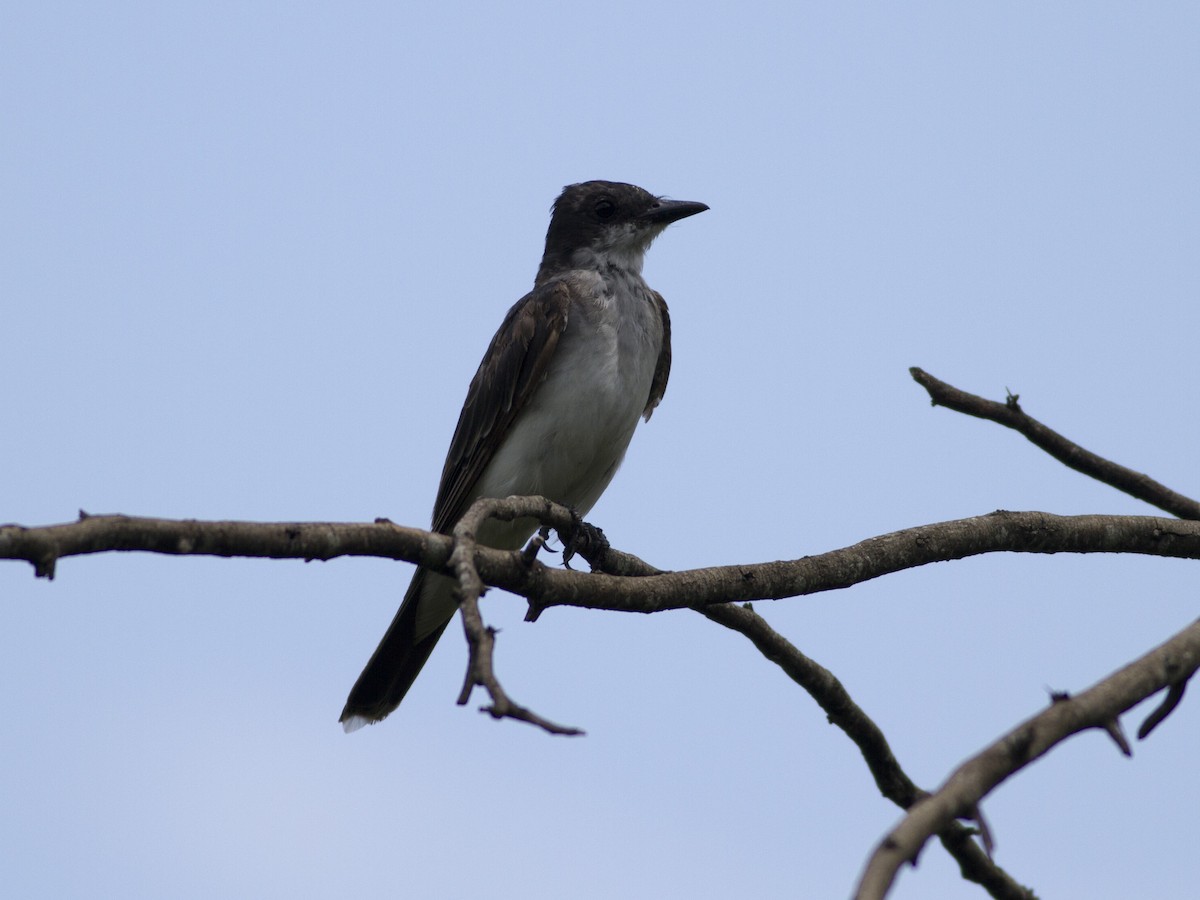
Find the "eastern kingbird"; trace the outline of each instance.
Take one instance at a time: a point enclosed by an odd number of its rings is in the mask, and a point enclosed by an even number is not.
[[[709,209],[704,203],[661,199],[631,184],[593,181],[567,186],[553,205],[544,254],[532,290],[509,310],[470,384],[444,467],[431,521],[433,530],[447,534],[475,499],[540,494],[585,515],[604,491],[621,463],[640,416],[648,420],[664,394],[671,362],[670,325],[666,303],[641,277],[645,250],[669,224]],[[352,689],[340,719],[346,732],[383,719],[400,704],[458,607],[452,578],[418,568],[392,623]],[[510,522],[488,521],[478,532],[479,543],[501,549],[519,549],[537,528],[533,519]]]

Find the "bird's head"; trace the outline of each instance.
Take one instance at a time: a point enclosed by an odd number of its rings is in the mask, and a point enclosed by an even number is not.
[[[669,224],[708,209],[707,205],[698,202],[669,200],[655,196],[635,185],[609,181],[591,181],[566,186],[553,205],[542,268],[555,270],[600,264],[640,271],[644,254],[651,243]]]

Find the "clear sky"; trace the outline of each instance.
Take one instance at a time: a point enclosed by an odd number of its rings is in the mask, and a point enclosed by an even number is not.
[[[552,200],[565,183],[604,177],[712,206],[659,238],[645,272],[673,309],[676,360],[665,400],[592,517],[618,546],[667,568],[800,557],[899,528],[1009,508],[1071,513],[1153,511],[1058,465],[1010,431],[932,407],[906,372],[911,365],[998,400],[1011,388],[1030,413],[1091,448],[1196,496],[1200,335],[1200,7],[1190,3],[489,4],[129,3],[9,3],[0,30],[0,520],[49,525],[86,510],[170,517],[425,522],[466,385],[504,311],[531,286]],[[740,638],[688,612],[650,617],[558,610],[527,626],[520,601],[494,592],[484,614],[500,628],[499,673],[515,698],[590,733],[562,740],[454,706],[466,652],[455,624],[397,715],[348,738],[335,723],[347,691],[399,603],[412,567],[379,561],[273,562],[113,555],[65,560],[49,584],[18,563],[0,566],[0,867],[10,897],[207,897],[678,898],[847,896],[871,847],[900,814],[878,794],[856,750],[802,693]],[[756,606],[773,625],[837,675],[886,732],[908,773],[925,787],[1047,701],[1047,690],[1080,690],[1163,640],[1196,616],[1196,563],[1158,559],[994,556],[911,571],[841,592]],[[1181,896],[1195,888],[1200,698],[1191,698],[1127,761],[1101,734],[1075,738],[986,801],[999,862],[1045,897]],[[898,898],[979,897],[935,844],[894,892]]]

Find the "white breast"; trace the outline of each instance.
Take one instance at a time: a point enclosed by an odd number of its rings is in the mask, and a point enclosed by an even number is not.
[[[572,278],[573,296],[592,298],[572,303],[568,322],[544,381],[522,412],[480,480],[479,495],[501,497],[513,494],[540,494],[576,509],[582,515],[589,511],[615,474],[647,402],[663,338],[662,325],[649,289],[639,274],[610,270],[606,278],[593,271],[577,270],[564,277]],[[518,546],[532,532],[523,527],[489,535],[487,542]]]

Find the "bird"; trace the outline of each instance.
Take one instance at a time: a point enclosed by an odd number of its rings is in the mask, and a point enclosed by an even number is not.
[[[649,420],[664,395],[671,364],[670,320],[666,302],[642,278],[643,258],[652,241],[671,223],[710,209],[704,203],[666,199],[630,183],[589,181],[566,186],[553,204],[542,258],[531,290],[509,309],[470,383],[444,465],[432,516],[432,530],[447,534],[476,498],[539,494],[585,516],[609,484],[622,461],[639,419]],[[339,721],[347,733],[384,719],[399,706],[458,607],[454,582],[450,577],[418,567],[396,615],[350,692]],[[487,521],[477,533],[478,543],[499,549],[518,550],[536,530],[538,522],[528,518],[511,522]]]

